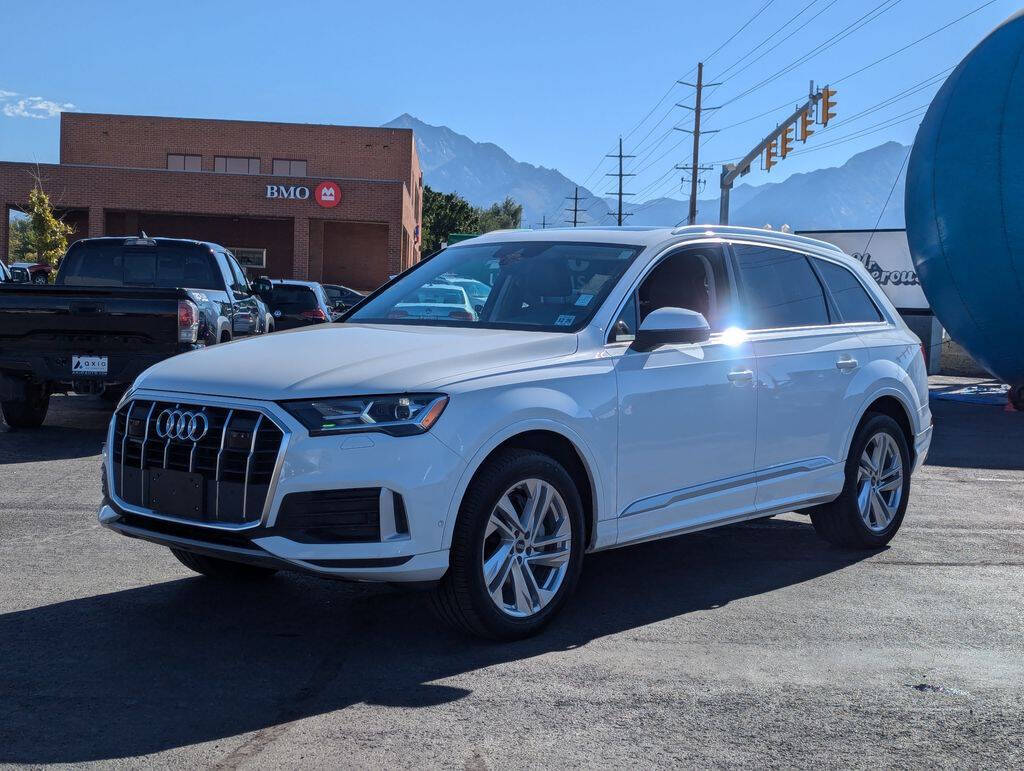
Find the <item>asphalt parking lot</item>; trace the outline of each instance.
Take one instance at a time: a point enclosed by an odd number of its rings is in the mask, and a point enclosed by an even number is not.
[[[95,398],[59,397],[43,430],[0,435],[0,764],[113,763],[120,765],[457,767],[734,765],[1006,767],[1024,762],[1024,413],[933,399],[936,429],[931,457],[914,481],[907,521],[890,548],[872,554],[838,551],[817,540],[806,518],[791,515],[591,556],[573,603],[543,636],[513,645],[486,644],[458,636],[435,621],[422,597],[378,587],[337,583],[283,574],[259,585],[226,587],[192,575],[161,547],[118,537],[95,524],[99,455],[110,406]]]

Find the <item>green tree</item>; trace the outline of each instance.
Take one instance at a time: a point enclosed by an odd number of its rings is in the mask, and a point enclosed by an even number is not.
[[[456,193],[443,194],[433,190],[428,186],[424,187],[422,222],[422,254],[427,255],[439,249],[451,233],[479,233],[479,211]]]
[[[27,241],[28,253],[37,261],[55,266],[66,250],[68,237],[74,229],[55,216],[48,196],[38,182],[29,194]]]
[[[27,261],[32,254],[31,247],[29,243],[29,235],[30,223],[28,219],[24,217],[17,217],[10,220],[9,233],[9,248],[8,252],[10,262]]]
[[[481,233],[499,229],[512,229],[519,228],[521,223],[523,207],[508,195],[501,203],[494,203],[488,208],[480,210],[479,214],[480,228]]]

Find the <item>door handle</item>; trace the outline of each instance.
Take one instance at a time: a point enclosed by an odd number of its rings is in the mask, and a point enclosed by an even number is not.
[[[734,383],[743,383],[752,381],[754,372],[748,368],[743,370],[736,370],[729,372],[727,376],[730,381]]]
[[[836,367],[843,371],[850,371],[854,369],[858,366],[858,360],[848,357],[846,358],[842,358],[836,361]]]

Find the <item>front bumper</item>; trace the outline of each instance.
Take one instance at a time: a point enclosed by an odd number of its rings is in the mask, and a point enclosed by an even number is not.
[[[271,416],[287,433],[262,516],[256,521],[232,526],[178,519],[126,503],[105,483],[106,497],[97,515],[101,525],[124,535],[229,560],[298,571],[325,577],[364,581],[425,582],[440,580],[448,566],[448,551],[443,545],[446,518],[466,464],[462,458],[430,434],[396,438],[383,434],[357,434],[311,437],[303,426],[273,402],[175,394],[141,390],[132,394],[132,399],[172,399],[189,404],[259,410]],[[407,524],[406,532],[380,532],[378,540],[316,542],[310,537],[295,537],[277,523],[284,499],[292,494],[342,490],[375,487],[402,497]],[[104,461],[105,480],[114,479],[112,452]],[[113,439],[113,421],[107,443]]]
[[[125,512],[107,499],[100,507],[98,517],[100,524],[125,536],[209,556],[258,566],[302,572],[322,577],[357,581],[398,582],[427,582],[439,580],[448,568],[448,550],[442,550],[416,555],[410,554],[387,557],[372,556],[364,557],[353,556],[352,544],[306,544],[276,536],[250,538],[246,535],[227,540],[219,533],[215,535],[195,527],[188,530],[168,526],[168,522]]]

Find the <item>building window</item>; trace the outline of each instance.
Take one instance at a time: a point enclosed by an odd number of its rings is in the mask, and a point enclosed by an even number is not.
[[[167,169],[178,171],[201,171],[201,156],[197,155],[173,154],[167,154]]]
[[[253,175],[260,174],[260,158],[233,157],[215,156],[215,172],[237,174],[248,174]]]
[[[266,248],[240,247],[230,247],[229,250],[233,255],[240,266],[246,269],[254,268],[261,269],[266,267]]]
[[[307,174],[307,162],[303,160],[273,159],[273,174],[277,176],[305,177]]]

